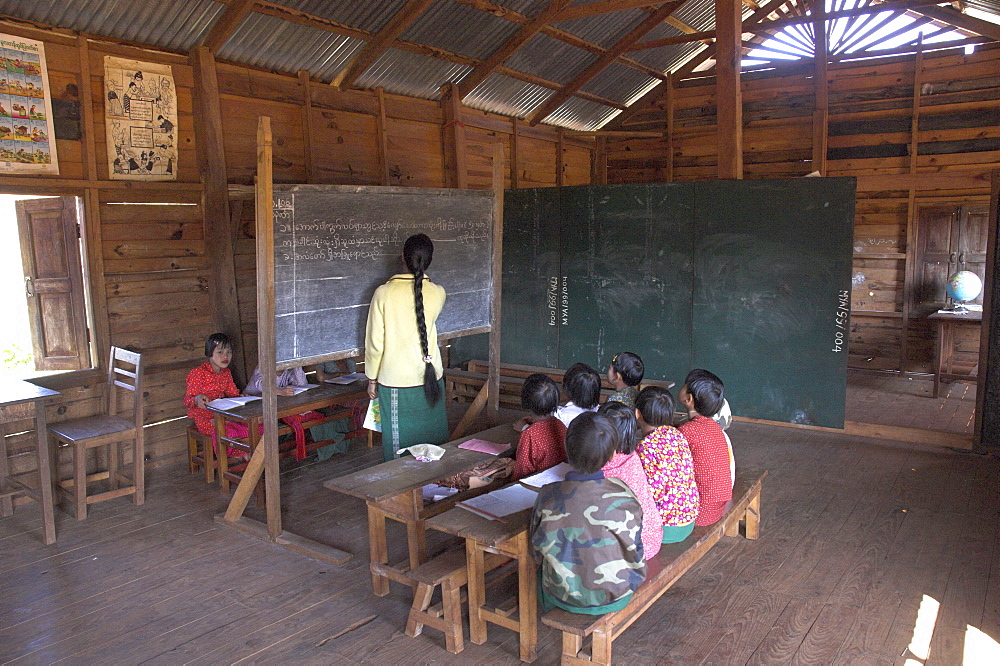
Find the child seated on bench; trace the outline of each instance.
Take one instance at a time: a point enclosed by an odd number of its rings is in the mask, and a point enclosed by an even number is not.
[[[646,578],[646,564],[640,535],[642,527],[642,507],[626,483],[619,479],[606,477],[600,469],[613,457],[618,445],[618,432],[607,417],[586,411],[575,418],[567,432],[567,456],[573,470],[568,472],[564,481],[547,485],[538,493],[529,527],[534,559],[539,562],[539,598],[545,611],[558,607],[571,612],[594,615],[617,611],[627,605],[633,593]]]
[[[601,386],[601,378],[595,369],[584,363],[576,363],[569,367],[563,377],[563,389],[568,399],[566,404],[557,408],[555,412],[556,416],[567,428],[574,418],[580,414],[587,411],[595,412],[599,405]]]
[[[304,429],[301,424],[305,422],[318,420],[323,418],[323,414],[315,411],[308,411],[303,413],[284,417],[281,420],[292,428],[296,444],[296,461],[302,461],[306,455],[306,445]],[[282,396],[291,396],[295,394],[295,387],[305,387],[308,383],[303,368],[295,367],[276,372],[276,394]],[[244,395],[253,395],[260,396],[263,392],[263,382],[261,370],[258,366],[254,371],[244,391]]]
[[[673,396],[667,389],[657,386],[647,386],[640,393],[637,399],[636,416],[640,431],[645,435],[638,448],[638,454],[648,479],[663,522],[663,543],[674,543],[684,540],[693,531],[698,513],[699,499],[691,454],[683,434],[672,425],[675,406]]]
[[[689,373],[679,393],[679,399],[691,419],[679,427],[688,442],[694,464],[694,471],[700,499],[700,504],[695,526],[711,526],[721,518],[726,503],[732,499],[732,485],[730,450],[722,429],[711,417],[719,412],[724,400],[724,385],[716,375],[706,370],[696,369]]]
[[[621,352],[613,357],[607,373],[608,381],[615,387],[615,391],[607,398],[607,402],[621,402],[631,409],[635,409],[635,401],[639,392],[639,385],[644,375],[644,366],[640,356],[630,352]]]
[[[623,403],[609,400],[598,410],[598,414],[608,417],[619,432],[619,443],[615,453],[611,460],[603,466],[602,470],[606,477],[613,477],[625,481],[636,496],[643,509],[642,541],[645,556],[648,561],[659,552],[663,535],[662,520],[647,477],[638,456],[635,452],[638,444],[638,430],[634,406],[630,407]]]

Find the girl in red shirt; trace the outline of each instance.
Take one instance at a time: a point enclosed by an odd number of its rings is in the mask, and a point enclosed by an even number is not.
[[[213,437],[213,449],[215,446],[214,414],[204,406],[209,402],[222,397],[236,397],[241,394],[235,385],[229,366],[232,359],[232,344],[228,336],[222,333],[214,333],[207,338],[205,344],[205,355],[210,359],[188,373],[184,403],[188,408],[188,416],[193,419],[198,432]],[[226,422],[226,436],[236,438],[247,437],[246,427],[239,424]],[[228,446],[227,453],[231,458],[245,457],[245,451]]]
[[[696,368],[689,373],[679,393],[679,402],[687,410],[690,420],[678,427],[688,441],[694,464],[694,473],[700,499],[699,511],[695,522],[695,526],[706,526],[716,523],[724,513],[726,503],[732,499],[732,490],[729,447],[722,429],[711,417],[719,412],[724,400],[724,385],[716,375],[706,370]]]

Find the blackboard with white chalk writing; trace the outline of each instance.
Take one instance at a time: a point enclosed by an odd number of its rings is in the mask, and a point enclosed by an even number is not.
[[[407,272],[400,257],[405,239],[414,233],[426,233],[436,248],[427,277],[446,289],[447,301],[436,325],[440,336],[452,336],[489,330],[492,297],[493,197],[492,191],[390,187],[314,185],[274,186],[275,309],[278,364],[287,367],[358,353],[363,349],[369,303],[376,288],[395,274]]]

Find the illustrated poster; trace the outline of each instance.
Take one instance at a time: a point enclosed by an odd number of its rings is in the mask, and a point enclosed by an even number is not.
[[[54,175],[59,173],[52,119],[51,94],[48,83],[44,46],[42,42],[0,33],[0,173],[45,173]]]
[[[106,56],[104,90],[109,171],[110,179],[156,181],[175,180],[177,167],[177,117],[175,84],[170,66]]]

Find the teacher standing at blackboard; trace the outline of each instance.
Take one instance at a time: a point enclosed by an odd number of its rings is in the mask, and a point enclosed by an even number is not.
[[[405,241],[402,258],[408,272],[395,275],[387,282],[376,289],[371,302],[366,329],[365,372],[369,379],[368,392],[370,398],[379,400],[382,427],[383,455],[386,461],[397,458],[399,449],[422,443],[442,444],[448,440],[447,418],[443,396],[443,368],[437,341],[436,322],[446,299],[445,289],[431,282],[425,275],[433,256],[433,242],[424,234],[415,234]]]

